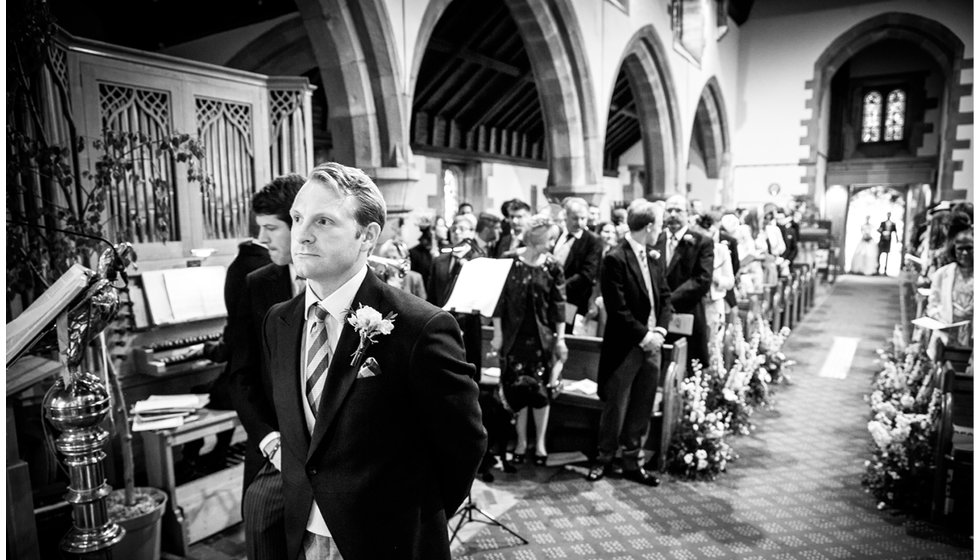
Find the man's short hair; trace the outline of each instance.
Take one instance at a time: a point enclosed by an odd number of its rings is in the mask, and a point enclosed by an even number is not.
[[[639,199],[630,204],[627,211],[627,217],[626,222],[631,232],[639,231],[651,224],[657,222],[659,215],[657,207],[655,204],[643,199]]]
[[[354,197],[356,204],[354,211],[354,217],[361,228],[367,227],[370,223],[377,223],[383,230],[386,219],[386,205],[379,189],[367,175],[360,169],[349,167],[333,162],[318,164],[310,173],[309,180],[317,182],[327,186],[332,182],[339,186],[340,194],[346,197]]]
[[[295,173],[280,176],[274,179],[252,196],[251,207],[253,214],[274,216],[291,227],[292,221],[289,215],[289,211],[298,192],[306,181],[303,176]]]
[[[579,206],[588,210],[589,206],[588,202],[584,199],[580,197],[568,197],[563,200],[562,205],[563,209],[567,211],[573,207]]]
[[[531,212],[531,208],[529,204],[519,199],[516,198],[509,201],[505,204],[506,215],[509,217],[512,213],[520,211],[525,210],[530,213]]]
[[[502,220],[501,217],[489,212],[481,212],[477,218],[476,232],[479,233],[489,228],[493,228],[500,224]]]

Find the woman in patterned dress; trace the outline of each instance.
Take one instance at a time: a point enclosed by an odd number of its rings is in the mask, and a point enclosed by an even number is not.
[[[514,463],[523,463],[528,447],[527,433],[528,409],[532,409],[535,426],[535,464],[544,465],[547,459],[545,440],[551,401],[556,393],[558,369],[554,367],[557,361],[564,362],[567,357],[567,349],[564,339],[564,278],[561,266],[549,251],[553,234],[553,225],[544,217],[534,217],[530,221],[524,235],[525,246],[517,250],[494,316],[494,334],[491,345],[501,358],[501,385],[506,403],[516,414],[516,428],[517,440],[514,452]]]

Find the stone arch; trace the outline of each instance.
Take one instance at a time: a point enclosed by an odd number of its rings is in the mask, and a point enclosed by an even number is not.
[[[281,74],[290,68],[295,73],[302,73],[316,66],[323,78],[323,94],[328,98],[330,131],[334,139],[333,157],[339,162],[359,167],[371,173],[380,168],[405,166],[408,158],[407,120],[399,87],[401,79],[390,21],[385,5],[381,0],[346,2],[339,0],[297,0],[298,16],[284,21],[249,44],[231,59],[229,65],[248,70]]]
[[[646,174],[645,194],[665,194],[677,192],[680,147],[677,102],[672,92],[676,91],[667,61],[667,54],[652,25],[647,25],[637,31],[628,43],[620,62],[620,69],[625,72],[635,99],[637,112],[639,117]]]
[[[704,86],[698,104],[694,121],[694,134],[700,134],[703,141],[707,176],[714,179],[722,178],[727,162],[729,150],[729,136],[725,108],[716,77],[712,76]]]
[[[593,87],[578,22],[568,0],[504,0],[518,28],[531,64],[540,98],[546,131],[549,174],[548,178],[549,192],[555,196],[571,194],[588,194],[597,192],[602,163]],[[433,0],[428,3],[418,32],[407,91],[409,96],[414,95],[418,74],[431,34],[446,8],[454,0]]]
[[[812,94],[806,108],[811,110],[811,118],[802,121],[807,131],[800,144],[809,146],[809,158],[799,160],[807,169],[807,174],[803,179],[809,186],[810,195],[816,194],[818,177],[818,153],[826,153],[829,107],[830,84],[833,77],[843,64],[865,47],[885,39],[895,39],[912,42],[933,58],[945,77],[945,98],[944,131],[938,159],[939,163],[938,190],[952,196],[953,173],[962,167],[963,161],[953,159],[953,149],[969,149],[971,140],[956,140],[956,130],[958,124],[972,124],[972,112],[959,112],[960,97],[972,95],[972,84],[960,84],[960,75],[964,67],[964,46],[962,40],[944,25],[934,20],[908,13],[890,12],[873,17],[857,24],[843,33],[827,47],[814,63],[814,79],[806,84]]]
[[[297,12],[247,44],[226,63],[231,67],[271,75],[298,75],[303,74],[316,67],[317,63],[301,17]]]

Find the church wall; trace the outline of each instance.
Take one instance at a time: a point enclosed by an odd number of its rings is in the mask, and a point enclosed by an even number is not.
[[[811,117],[809,81],[813,80],[815,61],[835,39],[857,23],[886,12],[909,13],[934,20],[946,26],[963,41],[967,70],[956,80],[972,85],[972,12],[970,3],[951,0],[928,2],[904,0],[851,5],[835,9],[821,9],[819,2],[809,2],[811,11],[802,15],[769,15],[763,8],[765,4],[758,5],[740,31],[738,85],[734,94],[739,101],[733,124],[733,157],[736,200],[768,200],[767,187],[772,183],[780,183],[782,195],[807,193],[807,186],[802,179],[808,170],[798,162],[809,158],[809,146],[801,146],[800,138],[807,135],[802,122]],[[972,199],[972,170],[973,146],[966,150],[954,150],[953,158],[962,160],[962,168],[954,173],[954,188],[968,190]],[[970,126],[959,125],[955,138],[972,137]]]

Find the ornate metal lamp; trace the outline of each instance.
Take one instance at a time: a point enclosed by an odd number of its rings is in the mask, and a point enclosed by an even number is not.
[[[101,254],[98,270],[78,304],[60,317],[57,326],[60,352],[67,369],[46,394],[42,404],[45,419],[60,433],[55,441],[55,447],[65,457],[70,479],[66,500],[72,505],[73,527],[62,539],[61,547],[66,553],[83,554],[104,550],[119,542],[125,534],[125,530],[109,519],[105,499],[112,490],[106,481],[103,464],[106,454],[103,449],[109,438],[109,433],[100,427],[111,407],[107,389],[96,375],[79,370],[84,347],[106,327],[118,310],[118,292],[112,281],[135,259],[135,253],[130,243],[123,243]]]

